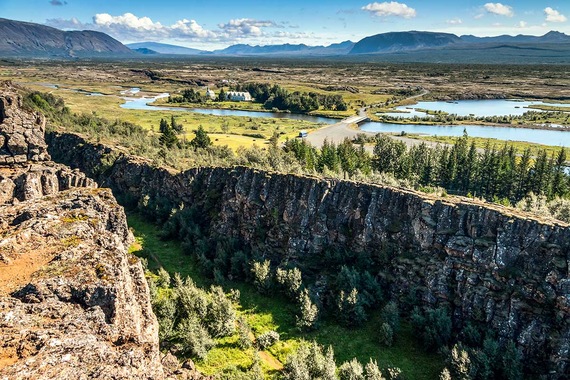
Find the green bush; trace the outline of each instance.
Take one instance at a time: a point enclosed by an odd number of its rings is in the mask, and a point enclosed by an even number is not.
[[[264,350],[279,341],[280,337],[278,333],[275,331],[269,331],[267,332],[262,334],[256,338],[257,347],[261,350]]]

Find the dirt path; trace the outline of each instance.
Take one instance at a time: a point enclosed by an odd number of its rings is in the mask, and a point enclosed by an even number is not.
[[[265,351],[259,351],[259,355],[262,361],[263,361],[271,368],[279,371],[283,369],[283,364],[272,355],[269,353]]]
[[[7,294],[29,283],[32,279],[32,275],[45,265],[51,261],[55,254],[54,249],[43,250],[39,249],[26,252],[21,252],[14,258],[10,260],[8,264],[0,263],[0,294]]]

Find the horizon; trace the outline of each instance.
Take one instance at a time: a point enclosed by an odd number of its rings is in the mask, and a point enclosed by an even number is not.
[[[144,42],[154,42],[204,50],[216,50],[239,44],[266,46],[283,44],[317,46],[327,46],[347,41],[357,42],[366,37],[389,32],[420,31],[446,33],[484,37],[504,35],[524,35],[541,36],[551,31],[570,34],[570,24],[567,17],[570,13],[570,4],[563,0],[550,0],[539,5],[529,0],[508,1],[495,3],[471,0],[447,4],[442,0],[436,0],[429,3],[420,0],[375,2],[349,0],[345,1],[331,0],[324,4],[291,0],[286,8],[278,7],[273,4],[257,4],[250,0],[234,3],[227,0],[218,1],[214,4],[198,4],[194,1],[166,0],[158,4],[145,0],[136,3],[88,0],[80,2],[76,0],[29,0],[24,6],[20,0],[4,0],[0,6],[0,13],[4,18],[41,24],[64,30],[91,30],[103,32],[125,44]],[[30,7],[36,10],[32,16],[29,11]]]

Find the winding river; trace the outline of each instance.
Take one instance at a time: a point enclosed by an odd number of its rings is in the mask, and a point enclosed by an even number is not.
[[[496,126],[464,125],[453,126],[447,125],[427,125],[368,122],[359,126],[363,132],[377,132],[419,134],[446,136],[462,136],[464,128],[469,136],[493,138],[501,140],[523,141],[556,146],[570,146],[570,132],[566,131],[533,129]],[[187,108],[183,107],[149,106],[154,100],[170,96],[165,93],[152,98],[143,98],[125,97],[126,102],[120,108],[139,110],[158,111],[190,112],[220,116],[237,116],[253,118],[282,118],[300,120],[323,124],[334,124],[340,121],[336,119],[299,114],[217,109]],[[478,101],[460,101],[452,103],[444,102],[421,102],[413,108],[426,108],[427,103],[429,103],[430,109],[450,110],[454,106],[463,106],[462,112],[474,113],[476,115],[486,116],[514,114],[514,110],[521,114],[528,111],[527,107],[532,104],[541,104],[563,106],[570,106],[569,104],[554,104],[538,102],[527,102],[508,100],[480,100]],[[139,89],[132,89],[135,94]]]

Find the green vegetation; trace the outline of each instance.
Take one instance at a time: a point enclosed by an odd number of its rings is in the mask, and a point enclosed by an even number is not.
[[[348,110],[348,105],[344,101],[341,95],[336,94],[332,95],[313,92],[290,91],[278,85],[272,85],[265,83],[249,83],[245,84],[238,84],[230,87],[230,91],[245,92],[249,92],[252,97],[254,103],[263,105],[263,108],[253,106],[253,110],[260,110],[287,111],[295,113],[309,113],[320,110],[327,112],[342,112]],[[167,101],[169,103],[177,103],[182,104],[189,103],[210,105],[212,100],[202,95],[197,91],[193,89],[185,89],[180,96],[170,96]],[[226,91],[222,88],[213,103],[224,103],[222,108],[229,108],[236,103],[226,104]],[[241,102],[238,108],[243,109],[251,109],[246,101],[245,106]],[[211,104],[215,106],[220,106],[220,104]]]
[[[249,83],[242,85],[237,84],[233,90],[238,91],[246,91],[250,93],[255,102],[263,104],[266,109],[286,110],[297,113],[306,113],[320,109],[322,106],[324,110],[333,111],[346,111],[348,108],[341,95],[324,95],[313,92],[302,92],[298,91],[290,92],[278,85],[274,85],[259,83]]]
[[[508,145],[514,147],[519,153],[528,149],[534,152],[544,149],[549,157],[558,154],[561,148],[560,146],[552,146],[520,141],[509,141]],[[444,136],[428,135],[407,133],[405,136],[408,138],[439,143],[442,145],[453,145],[458,141],[458,137],[448,136]],[[487,146],[501,146],[505,144],[505,142],[497,139],[476,137],[469,136],[469,140],[474,143],[479,150],[483,150]],[[570,157],[568,157],[568,162],[570,165]]]
[[[359,327],[354,328],[342,327],[333,318],[327,317],[320,320],[318,329],[306,331],[298,330],[296,316],[297,308],[287,295],[274,291],[267,295],[260,294],[253,285],[244,282],[224,279],[222,286],[231,299],[232,289],[239,291],[239,301],[233,301],[237,319],[235,332],[231,336],[214,339],[215,344],[203,360],[193,356],[199,369],[209,374],[236,371],[234,375],[246,373],[252,374],[255,364],[255,347],[248,342],[249,331],[257,339],[264,334],[274,335],[271,331],[279,333],[279,339],[260,353],[261,367],[265,376],[275,378],[280,376],[282,365],[288,362],[288,356],[301,347],[311,348],[312,344],[305,343],[315,341],[321,347],[333,347],[337,365],[349,361],[356,357],[360,363],[368,363],[371,359],[377,362],[382,371],[399,368],[408,379],[435,379],[443,366],[441,358],[435,354],[424,351],[414,337],[410,324],[406,321],[402,323],[401,331],[391,348],[380,345],[377,336],[377,327],[382,321],[380,313],[372,313],[368,322]],[[144,221],[141,216],[130,214],[128,223],[134,231],[138,247],[132,251],[147,260],[149,269],[158,273],[162,267],[171,274],[180,273],[180,278],[190,277],[199,289],[208,289],[215,279],[203,276],[203,267],[196,255],[188,252],[198,248],[187,243],[181,244],[175,240],[164,240],[155,226]],[[298,283],[298,274],[293,270],[279,276],[289,278],[283,281],[287,289],[294,291]],[[153,275],[155,283],[157,277],[167,277]],[[164,289],[159,292],[164,294]]]
[[[211,146],[211,140],[204,128],[198,127],[191,142],[187,144],[184,136],[179,140],[174,131],[184,129],[172,116],[170,125],[163,119],[160,124],[161,136],[157,136],[133,124],[116,120],[112,122],[91,114],[72,114],[61,99],[49,94],[32,92],[23,99],[28,107],[40,110],[49,115],[51,122],[70,130],[85,133],[98,141],[105,138],[128,148],[131,153],[144,156],[173,167],[183,169],[194,166],[207,165],[229,166],[242,165],[281,172],[317,174],[356,179],[371,182],[399,184],[421,190],[427,190],[439,187],[444,189],[449,193],[477,197],[505,205],[518,205],[520,209],[530,210],[531,201],[520,202],[533,196],[545,196],[549,204],[540,211],[551,210],[555,218],[566,218],[570,192],[570,176],[566,171],[566,150],[562,148],[549,154],[547,150],[539,148],[535,151],[528,148],[521,152],[513,145],[505,143],[501,146],[487,144],[482,151],[477,149],[475,142],[466,135],[455,140],[454,146],[439,146],[432,148],[422,144],[408,148],[405,144],[380,134],[371,140],[374,144],[372,156],[364,147],[370,138],[360,138],[354,141],[346,140],[338,145],[327,142],[319,150],[301,139],[288,139],[281,149],[277,144],[278,138],[276,133],[270,140],[274,142],[264,149],[252,148],[237,148],[237,156],[227,147]],[[351,289],[346,289],[341,303],[352,302]]]

